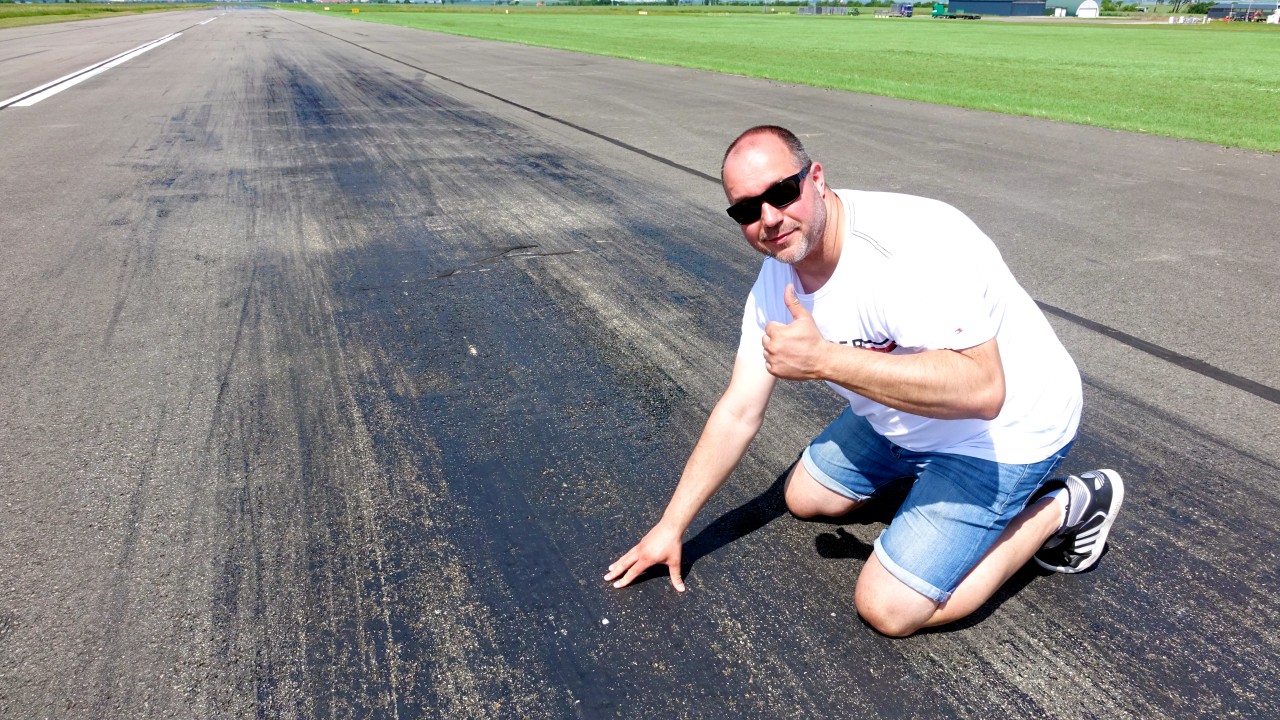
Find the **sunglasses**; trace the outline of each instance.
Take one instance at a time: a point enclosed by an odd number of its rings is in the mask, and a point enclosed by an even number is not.
[[[726,211],[730,217],[741,225],[748,225],[760,219],[764,202],[777,209],[783,208],[798,200],[802,191],[802,182],[809,172],[810,167],[806,167],[797,173],[777,181],[762,194],[741,200],[729,207]]]

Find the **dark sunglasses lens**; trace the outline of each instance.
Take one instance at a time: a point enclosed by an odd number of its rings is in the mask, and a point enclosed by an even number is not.
[[[761,200],[776,208],[782,208],[794,202],[800,196],[801,181],[799,177],[794,176],[782,180],[771,187],[761,196]]]
[[[727,213],[737,222],[742,225],[753,223],[760,219],[762,210],[762,203],[767,203],[776,208],[782,208],[794,202],[801,194],[802,173],[780,180],[759,196],[742,200],[727,209]]]
[[[739,202],[728,208],[727,212],[733,220],[742,225],[753,223],[760,218],[762,209],[759,198],[751,198]]]

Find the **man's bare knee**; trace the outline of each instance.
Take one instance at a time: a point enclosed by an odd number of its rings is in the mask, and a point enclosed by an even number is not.
[[[846,498],[825,487],[812,478],[801,462],[797,463],[788,475],[784,488],[784,496],[786,507],[791,514],[800,519],[837,516],[850,512],[862,503]]]
[[[890,574],[873,554],[869,559],[855,587],[855,606],[860,617],[880,633],[892,637],[907,637],[924,627],[938,609],[938,603],[912,589]]]
[[[786,499],[786,506],[789,513],[794,517],[798,519],[805,520],[821,517],[821,513],[809,503],[802,499],[794,498],[789,495]]]
[[[843,515],[862,504],[861,502],[845,497],[826,487],[813,478],[805,468],[803,462],[797,462],[788,475],[783,495],[786,499],[787,510],[802,520],[813,518],[831,518],[838,515]]]
[[[802,463],[797,462],[789,472],[784,483],[784,500],[787,510],[794,516],[801,519],[806,519],[816,516],[811,503],[807,501],[805,494],[801,490],[803,479],[797,479],[797,473],[804,473],[805,477],[808,473],[804,471]]]
[[[922,623],[913,618],[909,617],[898,608],[859,600],[855,594],[855,603],[858,615],[866,622],[879,632],[889,637],[904,638],[913,634],[922,627]]]
[[[794,474],[788,477],[784,492],[785,503],[788,511],[795,517],[799,519],[809,519],[821,516],[820,510],[808,495],[795,488],[792,482]]]

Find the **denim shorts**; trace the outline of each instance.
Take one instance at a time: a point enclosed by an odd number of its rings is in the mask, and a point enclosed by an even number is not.
[[[882,565],[896,578],[937,603],[945,602],[963,579],[993,545],[1010,522],[1022,511],[1030,495],[1048,479],[1065,457],[1074,441],[1040,462],[1026,465],[1006,464],[957,454],[908,451],[878,434],[865,419],[846,409],[808,446],[801,457],[805,468],[816,481],[842,496],[859,501],[869,499],[896,479],[915,478],[906,498],[887,529],[875,540],[875,551]]]

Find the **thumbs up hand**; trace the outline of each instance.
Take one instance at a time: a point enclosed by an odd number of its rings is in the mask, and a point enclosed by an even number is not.
[[[822,336],[811,314],[801,303],[795,293],[793,286],[788,285],[784,295],[784,300],[793,318],[791,323],[770,322],[766,326],[762,342],[767,370],[776,377],[793,380],[820,379],[820,371],[829,345]]]

